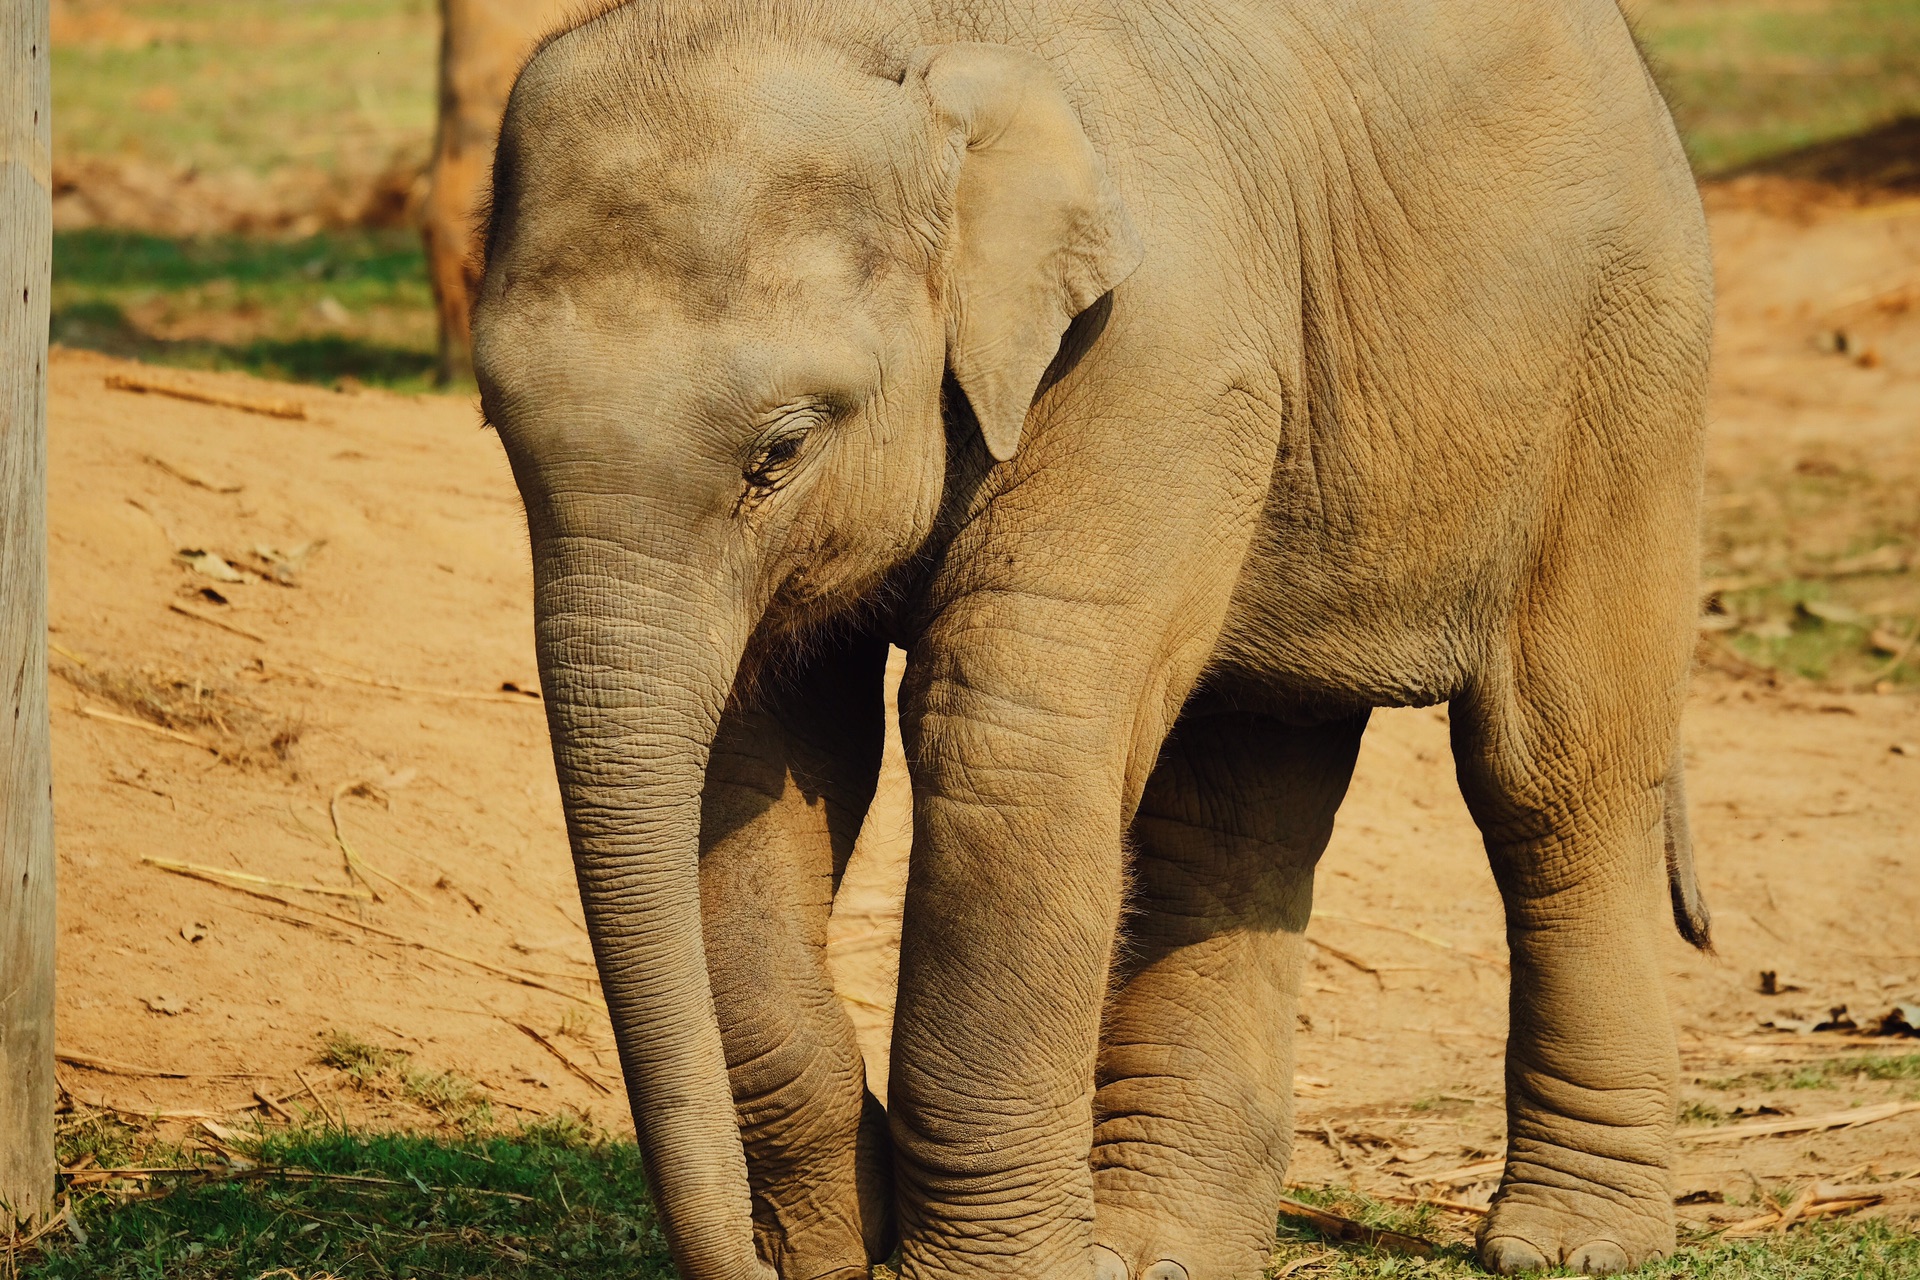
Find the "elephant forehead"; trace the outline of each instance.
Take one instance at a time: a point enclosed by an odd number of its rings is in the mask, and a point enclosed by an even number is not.
[[[759,289],[824,283],[838,275],[857,285],[921,255],[914,189],[929,148],[927,113],[897,85],[805,50],[778,46],[708,52],[639,80],[531,67],[502,136],[497,245],[514,242],[557,263],[584,256],[603,267],[632,262],[707,305]]]

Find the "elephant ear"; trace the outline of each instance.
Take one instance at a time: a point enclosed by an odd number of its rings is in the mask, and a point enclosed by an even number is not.
[[[974,411],[990,454],[1000,463],[1013,458],[1032,399],[1069,323],[1138,267],[1143,250],[1133,225],[1054,73],[1039,56],[996,44],[958,43],[918,49],[909,64],[907,83],[922,85],[950,139],[950,217],[946,243],[948,364]]]

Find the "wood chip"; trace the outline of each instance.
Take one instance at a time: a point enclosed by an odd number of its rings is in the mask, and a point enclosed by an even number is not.
[[[108,388],[143,394],[151,393],[188,401],[284,419],[303,420],[308,416],[304,403],[292,400],[245,396],[199,387],[173,378],[160,378],[147,373],[121,372],[107,375],[104,382]]]

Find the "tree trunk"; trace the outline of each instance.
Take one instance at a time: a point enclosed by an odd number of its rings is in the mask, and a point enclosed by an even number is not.
[[[54,1208],[54,880],[46,671],[45,416],[51,246],[49,0],[6,0],[0,11],[0,677],[4,682],[6,720],[0,727],[0,1229],[46,1217]]]

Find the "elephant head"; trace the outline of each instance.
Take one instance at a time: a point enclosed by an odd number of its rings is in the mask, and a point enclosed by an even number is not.
[[[630,6],[590,21],[538,50],[514,87],[497,152],[485,270],[474,317],[475,361],[485,414],[504,444],[526,508],[534,566],[537,644],[572,851],[653,1190],[681,1272],[694,1280],[743,1280],[769,1272],[752,1245],[748,1185],[703,955],[698,894],[700,799],[708,750],[750,648],[858,599],[927,540],[942,498],[949,444],[940,395],[948,370],[965,394],[992,459],[1013,458],[1035,392],[1069,322],[1129,273],[1141,256],[1135,233],[1059,81],[1038,57],[999,46],[948,44],[898,56],[793,30],[752,32]]]

